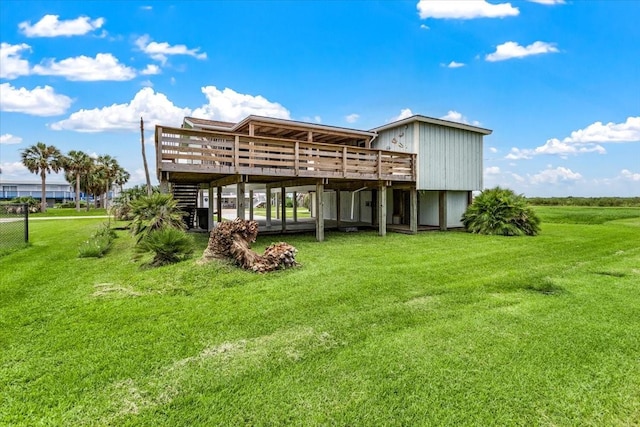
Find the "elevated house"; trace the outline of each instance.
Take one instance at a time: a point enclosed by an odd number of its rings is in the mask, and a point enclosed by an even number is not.
[[[209,203],[205,217],[221,220],[223,188],[235,187],[237,217],[253,219],[253,194],[258,191],[266,194],[266,220],[260,222],[261,231],[287,232],[314,227],[318,241],[323,240],[325,227],[376,227],[380,235],[386,235],[387,229],[415,234],[420,229],[443,229],[461,226],[460,217],[470,202],[472,191],[482,189],[482,156],[483,136],[492,133],[488,129],[417,115],[367,131],[251,115],[237,123],[214,121],[186,117],[181,128],[156,126],[156,170],[162,187],[172,192],[186,210],[192,213],[187,220],[193,227],[199,191],[208,191],[207,199],[218,203]],[[286,217],[284,203],[280,203],[278,220],[271,218],[271,194],[278,193],[284,200],[284,195],[292,194],[294,202],[299,191],[309,193],[312,198],[313,222],[297,221],[295,201],[293,221]],[[211,228],[211,221],[206,221],[207,228]]]

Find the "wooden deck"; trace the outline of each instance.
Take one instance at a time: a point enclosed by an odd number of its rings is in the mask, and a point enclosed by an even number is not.
[[[306,178],[401,182],[410,183],[416,181],[416,154],[405,153],[332,144],[252,136],[229,133],[156,126],[157,172],[170,182],[209,182],[231,175],[247,175],[256,182],[267,182],[287,179]]]

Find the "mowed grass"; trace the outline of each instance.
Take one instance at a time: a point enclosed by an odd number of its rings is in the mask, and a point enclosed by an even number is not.
[[[640,208],[632,216],[603,208],[594,213],[612,218],[598,225],[545,221],[538,237],[477,236],[460,232],[430,232],[413,235],[388,234],[384,239],[372,232],[328,233],[326,242],[316,243],[312,234],[282,237],[299,249],[300,268],[261,276],[218,263],[199,265],[195,259],[159,269],[144,269],[131,260],[132,238],[121,230],[110,253],[102,259],[77,259],[77,247],[103,222],[96,219],[37,221],[31,224],[31,246],[0,258],[0,424],[11,425],[517,425],[631,426],[640,424]],[[253,248],[260,251],[277,237],[260,238]],[[206,245],[207,235],[195,235],[200,252]]]

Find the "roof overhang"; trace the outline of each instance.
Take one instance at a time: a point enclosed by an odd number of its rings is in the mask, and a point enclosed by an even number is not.
[[[378,132],[415,122],[420,122],[443,126],[453,128],[459,129],[482,134],[483,135],[488,135],[492,133],[492,130],[463,123],[428,117],[420,115],[413,115],[413,116],[393,122],[371,129],[371,132]]]
[[[238,123],[224,122],[185,117],[183,122],[196,129],[218,131],[268,137],[305,141],[311,140],[315,142],[335,144],[359,145],[360,141],[367,144],[378,135],[374,132],[312,123],[254,115],[250,115]]]

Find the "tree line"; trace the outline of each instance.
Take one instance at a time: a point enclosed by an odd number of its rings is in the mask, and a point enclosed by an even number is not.
[[[640,207],[640,197],[570,197],[530,197],[526,199],[531,205],[545,206],[583,206],[606,207]]]
[[[71,150],[66,155],[53,145],[40,142],[21,151],[22,162],[29,171],[40,176],[41,180],[41,211],[46,213],[46,178],[48,173],[64,171],[65,180],[75,187],[75,200],[76,210],[80,212],[80,191],[88,195],[93,195],[94,199],[101,198],[103,207],[107,208],[107,195],[114,185],[118,185],[122,191],[122,186],[127,183],[131,175],[119,165],[116,159],[109,155],[100,155],[94,158],[79,150]],[[89,204],[87,199],[87,211],[89,208]]]

